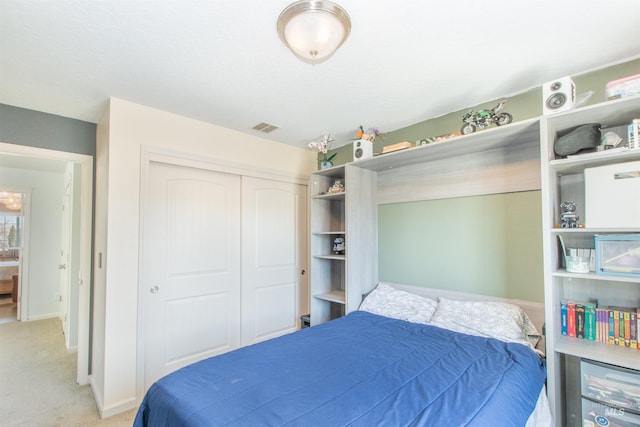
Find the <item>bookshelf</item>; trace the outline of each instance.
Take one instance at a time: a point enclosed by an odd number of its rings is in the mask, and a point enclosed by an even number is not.
[[[341,316],[358,308],[363,294],[374,288],[377,283],[377,207],[375,194],[376,177],[373,172],[348,164],[317,171],[310,178],[310,227],[311,231],[310,242],[310,292],[311,326],[317,325]],[[333,243],[336,238],[343,238],[345,242],[345,253],[333,253]],[[344,191],[336,193],[328,192],[337,179],[343,184]]]
[[[640,350],[562,335],[560,305],[562,301],[597,301],[599,305],[610,305],[630,307],[640,306],[640,278],[590,273],[568,273],[563,265],[562,249],[558,243],[558,236],[562,236],[566,247],[577,248],[594,248],[594,238],[596,234],[640,234],[640,227],[618,227],[613,223],[589,228],[589,213],[586,209],[584,171],[588,168],[621,164],[640,160],[640,150],[619,150],[572,156],[568,158],[555,158],[553,147],[559,133],[586,123],[599,123],[604,127],[620,126],[640,116],[640,96],[602,103],[545,117],[541,121],[541,179],[543,234],[546,336],[547,340],[547,387],[551,406],[557,425],[570,425],[577,421],[572,413],[571,402],[574,398],[571,383],[579,380],[570,366],[577,359],[583,358],[631,369],[640,370]],[[580,217],[578,222],[585,225],[581,228],[560,228],[560,203],[567,200],[575,201],[578,207],[576,212]],[[640,194],[629,194],[628,197],[640,200]]]

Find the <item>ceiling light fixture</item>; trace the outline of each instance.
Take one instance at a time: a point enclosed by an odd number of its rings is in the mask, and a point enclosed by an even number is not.
[[[330,58],[337,49],[343,44],[350,32],[351,26],[350,17],[342,7],[330,1],[301,0],[293,3],[283,10],[278,19],[277,24],[278,33],[284,44],[301,60],[311,64],[315,64],[323,62]]]
[[[11,193],[3,191],[0,191],[0,210],[5,209],[11,211],[15,211],[17,212],[21,210],[22,206],[22,195],[18,193]]]

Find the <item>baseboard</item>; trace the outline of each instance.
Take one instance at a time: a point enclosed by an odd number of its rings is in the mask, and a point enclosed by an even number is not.
[[[99,410],[100,412],[103,405],[103,400],[102,393],[99,392],[94,381],[94,378],[91,374],[89,377],[89,384],[91,388],[94,398],[94,399]]]
[[[107,418],[136,408],[136,402],[135,398],[120,403],[116,405],[114,405],[109,408],[99,408],[99,412],[100,418]]]
[[[50,314],[46,314],[31,316],[28,317],[28,319],[21,319],[21,321],[25,321],[26,322],[42,320],[50,319],[55,318],[59,319],[59,317],[58,313],[52,313]]]
[[[109,408],[104,407],[103,397],[101,393],[99,393],[93,380],[93,376],[89,376],[89,383],[91,387],[98,410],[101,419],[107,418],[136,408],[136,399],[134,398],[123,401],[115,405],[111,405]]]

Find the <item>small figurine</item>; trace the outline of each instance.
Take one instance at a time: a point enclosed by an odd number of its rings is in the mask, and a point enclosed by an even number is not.
[[[506,125],[512,122],[512,115],[502,111],[507,102],[506,100],[502,100],[497,106],[490,110],[481,110],[475,113],[471,110],[463,116],[463,120],[464,124],[461,128],[461,133],[465,135],[473,133],[478,129],[484,129],[493,124],[499,126]]]
[[[333,250],[334,254],[344,254],[345,252],[345,241],[343,237],[338,237],[334,239],[333,246]]]
[[[571,201],[563,201],[560,206],[562,212],[560,216],[561,228],[578,228],[578,224],[579,216],[575,215],[576,207],[575,202]]]
[[[344,186],[340,180],[336,180],[333,184],[328,190],[327,192],[328,194],[332,194],[341,193],[345,191]]]

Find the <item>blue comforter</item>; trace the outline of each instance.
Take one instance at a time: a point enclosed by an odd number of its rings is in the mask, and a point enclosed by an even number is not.
[[[418,426],[524,426],[535,405],[545,378],[545,368],[539,357],[524,345],[456,333],[433,326],[405,322],[357,310],[339,319],[195,363],[162,378],[149,389],[136,416],[133,427],[186,426]]]

